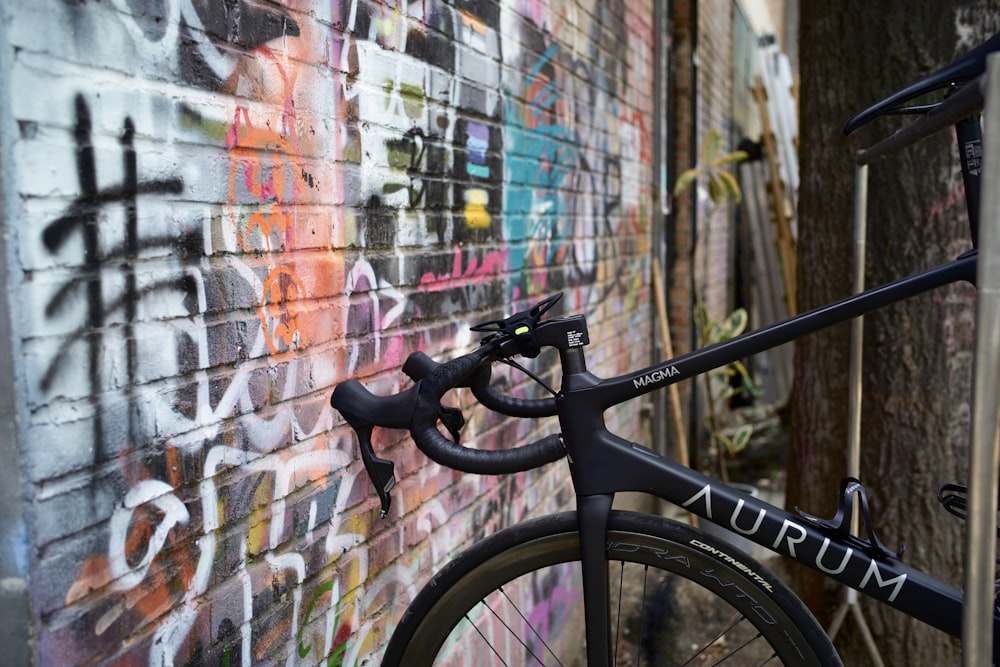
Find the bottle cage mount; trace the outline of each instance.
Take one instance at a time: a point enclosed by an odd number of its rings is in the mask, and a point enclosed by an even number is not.
[[[859,479],[847,477],[841,481],[840,494],[837,512],[832,519],[824,520],[806,513],[797,507],[796,511],[808,522],[852,543],[874,557],[893,558],[900,560],[906,547],[901,546],[898,551],[893,552],[881,542],[876,533],[872,521],[866,491]],[[857,494],[860,517],[868,536],[867,541],[858,536],[853,535],[851,530],[855,495]]]

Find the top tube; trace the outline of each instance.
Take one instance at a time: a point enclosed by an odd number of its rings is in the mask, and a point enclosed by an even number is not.
[[[960,281],[975,283],[978,252],[973,250],[947,263],[843,299],[760,329],[745,333],[733,339],[702,348],[635,372],[603,380],[595,384],[569,388],[570,391],[593,392],[593,406],[603,411],[615,405],[730,363],[792,341],[805,335],[945,285]]]

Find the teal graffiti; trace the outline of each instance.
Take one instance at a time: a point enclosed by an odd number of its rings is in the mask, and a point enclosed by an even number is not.
[[[515,277],[524,270],[525,258],[533,244],[543,244],[544,261],[552,261],[558,249],[559,225],[566,215],[566,203],[560,188],[577,167],[579,160],[578,137],[557,121],[556,106],[562,95],[555,82],[555,60],[560,52],[559,44],[547,48],[527,74],[526,85],[530,99],[527,106],[519,104],[513,95],[504,95],[506,159],[509,181],[505,189],[506,235],[509,245],[509,261]],[[519,280],[530,294],[530,276],[521,275]]]

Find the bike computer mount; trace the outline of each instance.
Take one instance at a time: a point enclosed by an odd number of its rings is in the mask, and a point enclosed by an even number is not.
[[[590,343],[585,316],[581,314],[549,319],[542,322],[542,318],[562,297],[561,291],[543,300],[525,312],[516,313],[504,319],[494,320],[471,326],[473,332],[490,334],[481,340],[481,345],[496,344],[501,346],[511,344],[518,354],[526,358],[536,358],[543,347],[552,347],[561,350],[584,346]]]
[[[520,355],[529,358],[537,357],[541,349],[541,344],[537,338],[536,331],[543,315],[555,305],[563,297],[561,292],[548,297],[525,312],[516,313],[504,319],[489,321],[471,326],[473,332],[492,334],[483,339],[483,344],[504,339],[513,340]]]

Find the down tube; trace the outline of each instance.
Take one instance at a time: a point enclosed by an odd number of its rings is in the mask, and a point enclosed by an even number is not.
[[[602,470],[602,474],[584,482],[590,492],[607,492],[596,479],[615,480],[617,489],[650,493],[701,517],[735,532],[768,549],[777,552],[949,634],[956,637],[961,635],[962,591],[901,563],[897,559],[870,556],[862,545],[851,543],[833,532],[820,529],[799,516],[735,490],[722,483],[669,460],[646,448],[606,433],[607,443],[590,451],[586,465],[590,470]],[[739,558],[701,544],[694,544],[724,561]],[[994,637],[1000,630],[1000,616],[994,615]]]

